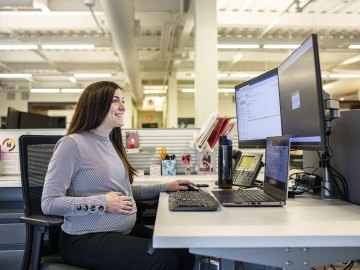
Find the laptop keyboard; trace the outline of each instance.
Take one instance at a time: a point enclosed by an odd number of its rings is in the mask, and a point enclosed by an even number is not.
[[[214,211],[218,209],[219,204],[215,198],[207,192],[201,189],[198,191],[179,191],[173,192],[169,194],[169,209],[172,211]]]
[[[261,191],[257,190],[247,190],[239,189],[235,191],[244,199],[247,201],[251,202],[260,201],[275,201],[274,199],[269,196],[268,196]]]

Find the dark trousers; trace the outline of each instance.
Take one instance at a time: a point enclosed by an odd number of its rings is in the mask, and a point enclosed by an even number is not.
[[[129,234],[124,234],[117,232],[94,233],[82,235],[69,235],[61,230],[59,244],[60,252],[66,262],[71,264],[90,269],[100,269],[109,270],[113,269],[140,270],[192,270],[194,263],[194,255],[190,254],[187,249],[155,249],[152,254],[148,253],[151,242],[153,230],[137,223]]]

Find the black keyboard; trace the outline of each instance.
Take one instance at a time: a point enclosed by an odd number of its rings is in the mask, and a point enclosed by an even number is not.
[[[219,204],[217,200],[211,195],[207,192],[200,188],[199,191],[179,191],[173,192],[169,194],[169,209],[172,211],[214,211],[218,209]]]

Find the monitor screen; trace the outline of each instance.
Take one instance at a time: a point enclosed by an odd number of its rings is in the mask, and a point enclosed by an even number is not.
[[[278,136],[282,135],[282,130],[280,110],[278,79],[278,72],[276,68],[250,80],[235,86],[236,109],[238,134],[239,148],[265,148],[266,144],[266,137],[273,136]]]
[[[265,155],[265,169],[264,190],[267,192],[274,193],[281,197],[285,201],[287,194],[287,187],[289,171],[290,143],[290,136],[278,136],[276,137],[268,137],[267,140]]]
[[[21,112],[20,114],[19,129],[24,129],[43,128],[50,128],[50,117],[46,115],[37,114],[28,112]]]
[[[19,127],[20,118],[20,114],[21,112],[11,107],[8,107],[6,122],[5,128],[8,129],[18,129]]]
[[[313,34],[284,61],[278,68],[279,78],[280,100],[283,135],[291,135],[291,146],[296,149],[311,150],[326,150],[325,133],[324,108],[319,58],[317,36]]]

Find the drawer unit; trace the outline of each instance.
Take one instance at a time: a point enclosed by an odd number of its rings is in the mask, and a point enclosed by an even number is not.
[[[21,268],[24,253],[26,238],[26,224],[20,223],[19,218],[24,215],[23,210],[23,204],[21,192],[21,188],[7,188],[1,187],[0,190],[0,269],[9,270],[20,270]]]

